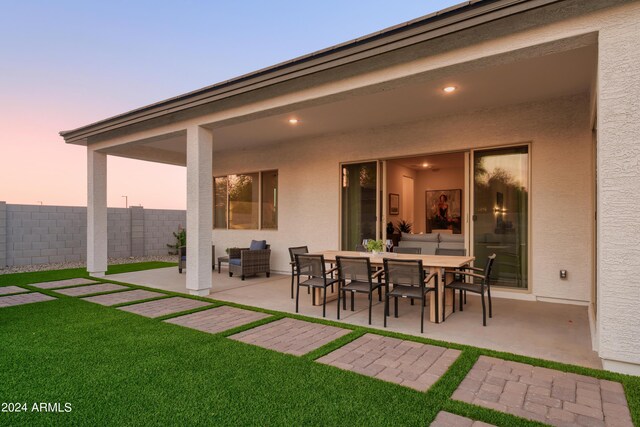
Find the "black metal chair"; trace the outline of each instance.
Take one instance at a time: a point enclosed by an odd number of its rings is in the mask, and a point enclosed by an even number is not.
[[[373,279],[379,277],[384,270],[380,270],[372,274],[371,260],[367,257],[350,257],[336,256],[339,277],[338,287],[337,319],[340,320],[340,301],[342,296],[343,311],[346,310],[346,293],[351,292],[351,311],[354,311],[354,299],[355,293],[367,293],[369,301],[369,325],[371,325],[372,309],[373,293],[377,288],[379,301],[382,301],[382,291],[383,284],[379,281],[374,283]]]
[[[446,256],[466,256],[467,252],[464,248],[459,249],[447,248],[436,248],[435,255]],[[454,274],[454,281],[464,281],[462,276]],[[463,293],[464,300],[464,304],[468,303],[467,302],[467,295],[465,290]]]
[[[291,275],[291,299],[295,299],[294,292],[294,281],[295,277],[296,267],[295,254],[305,254],[309,253],[308,246],[300,246],[298,247],[292,247],[288,248],[289,253],[290,257]]]
[[[394,253],[409,254],[421,254],[421,248],[419,247],[394,247],[393,250]]]
[[[492,306],[490,288],[490,278],[493,264],[496,258],[496,253],[488,257],[487,262],[484,268],[468,267],[461,267],[459,271],[448,273],[470,278],[473,282],[466,282],[462,280],[455,280],[449,284],[445,284],[445,293],[443,296],[443,306],[446,306],[446,289],[453,289],[453,311],[455,314],[455,292],[457,289],[460,293],[460,311],[463,311],[462,296],[463,291],[475,293],[481,295],[483,316],[483,326],[486,326],[486,318],[485,293],[487,293],[489,305],[489,317],[492,318]],[[481,271],[484,274],[477,274]],[[445,316],[443,312],[443,322]]]
[[[424,308],[426,304],[426,294],[434,291],[436,300],[438,298],[437,281],[437,273],[433,272],[426,276],[423,266],[422,260],[406,260],[390,259],[384,258],[384,265],[385,287],[385,309],[384,324],[385,328],[389,314],[389,298],[394,297],[394,317],[398,318],[398,298],[408,298],[420,300],[421,312],[421,333],[424,333]],[[434,287],[428,287],[427,283],[435,278]],[[435,316],[438,318],[437,303]],[[389,290],[392,285],[393,289]]]
[[[326,298],[327,288],[339,281],[329,276],[337,269],[335,268],[327,272],[323,255],[295,254],[296,266],[297,285],[296,294],[296,313],[298,313],[299,303],[299,297],[300,287],[304,286],[310,289],[323,289],[323,317],[326,317]],[[306,276],[307,280],[301,281],[301,276]]]

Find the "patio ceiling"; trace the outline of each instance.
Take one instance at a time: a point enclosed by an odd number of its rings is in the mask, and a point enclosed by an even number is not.
[[[489,61],[477,61],[437,70],[381,87],[373,88],[367,93],[346,93],[341,97],[310,105],[294,105],[261,115],[247,116],[209,125],[214,134],[214,151],[234,150],[311,138],[318,136],[415,121],[423,118],[450,115],[472,110],[492,108],[591,92],[595,86],[597,59],[597,45],[589,44],[567,50],[538,52],[520,52],[493,58]],[[186,165],[186,132],[177,132],[104,150],[112,155],[179,165]],[[441,88],[446,86],[455,86],[458,90],[446,95]],[[296,125],[290,125],[289,118],[297,118],[300,122]]]

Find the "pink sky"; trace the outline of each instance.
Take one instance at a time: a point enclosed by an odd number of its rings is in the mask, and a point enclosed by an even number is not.
[[[457,0],[419,1],[354,0],[346,3],[339,0],[307,3],[290,0],[270,2],[156,2],[149,0],[130,2],[80,2],[73,0],[61,0],[54,2],[12,2],[4,5],[0,20],[0,200],[15,204],[86,205],[86,149],[65,144],[58,133],[283,61],[397,24],[451,5]],[[123,207],[126,194],[130,205],[142,205],[148,208],[184,209],[186,204],[186,169],[108,156],[108,206]]]

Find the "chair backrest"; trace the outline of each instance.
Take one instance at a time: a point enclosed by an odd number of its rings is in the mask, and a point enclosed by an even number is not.
[[[424,281],[425,275],[422,260],[409,260],[391,259],[385,258],[384,261],[385,279],[388,284],[408,286],[416,286],[423,287],[425,286]]]
[[[495,253],[489,256],[488,257],[487,262],[484,269],[485,284],[488,285],[490,284],[490,278],[492,270],[493,264],[496,258],[496,254]]]
[[[355,246],[355,251],[362,252],[367,252],[366,246],[359,244]]]
[[[421,254],[422,250],[420,247],[394,247],[393,250],[394,253],[411,254]]]
[[[455,256],[466,256],[466,249],[453,249],[441,248],[437,248],[436,251],[436,255]]]
[[[309,253],[308,247],[306,246],[301,246],[297,247],[292,247],[288,248],[289,253],[291,262],[295,262],[295,255],[298,254],[304,254]]]
[[[370,259],[367,257],[351,257],[337,256],[336,259],[338,270],[339,279],[344,281],[346,280],[364,282],[372,284],[371,267]]]
[[[295,258],[297,274],[299,276],[304,276],[324,278],[326,277],[325,268],[325,263],[323,255],[301,254],[296,254]]]

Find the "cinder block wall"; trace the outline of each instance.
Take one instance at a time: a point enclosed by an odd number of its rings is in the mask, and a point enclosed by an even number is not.
[[[14,205],[0,202],[0,267],[19,265],[81,261],[86,259],[87,220],[86,207],[23,205]],[[116,258],[134,256],[157,255],[166,255],[168,251],[167,244],[174,244],[173,232],[186,223],[186,211],[146,209],[139,207],[126,208],[108,208],[108,256]]]

